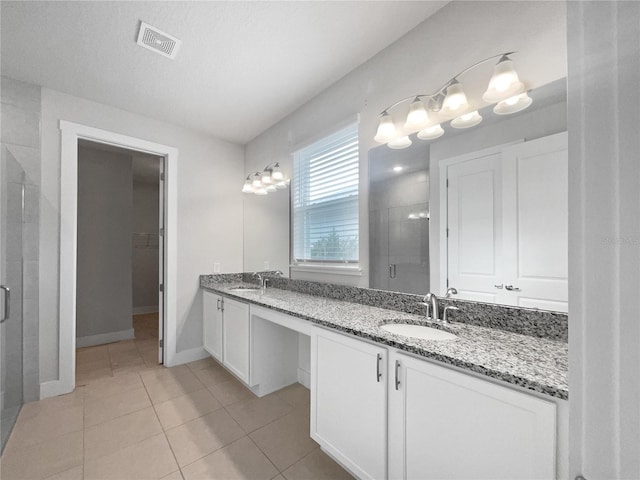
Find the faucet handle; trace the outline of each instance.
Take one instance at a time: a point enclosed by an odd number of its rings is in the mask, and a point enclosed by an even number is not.
[[[443,319],[442,323],[444,324],[448,324],[449,323],[448,318],[448,312],[451,311],[458,311],[461,309],[460,308],[453,306],[448,306],[444,308]]]
[[[450,298],[452,294],[454,295],[458,294],[458,292],[456,288],[450,287],[446,292],[445,298]]]

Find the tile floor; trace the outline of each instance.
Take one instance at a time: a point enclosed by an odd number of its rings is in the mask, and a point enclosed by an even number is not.
[[[0,463],[1,480],[158,479],[184,480],[201,479],[270,479],[283,480],[312,479],[350,479],[349,474],[322,452],[309,435],[309,391],[298,383],[259,399],[211,358],[171,368],[157,365],[157,338],[153,336],[153,315],[135,321],[136,339],[102,346],[79,349],[77,353],[77,388],[73,393],[24,405]]]

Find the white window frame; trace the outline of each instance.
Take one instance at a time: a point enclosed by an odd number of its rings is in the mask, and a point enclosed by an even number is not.
[[[360,209],[358,206],[358,248],[357,250],[358,260],[351,262],[332,261],[314,262],[310,261],[304,262],[296,262],[294,252],[294,237],[295,233],[294,218],[294,214],[295,210],[294,206],[293,183],[290,192],[290,270],[292,273],[296,272],[314,274],[323,274],[355,276],[362,276],[361,261],[361,251],[360,240],[361,226]],[[339,123],[337,127],[327,131],[323,134],[315,136],[314,138],[296,146],[292,153],[292,162],[295,162],[295,154],[300,151],[350,126],[355,124],[358,131],[358,143],[359,141],[359,119],[357,116]],[[358,205],[361,199],[360,181],[358,181]],[[360,177],[360,159],[358,158],[358,175]],[[358,157],[360,157],[360,152],[358,147]]]

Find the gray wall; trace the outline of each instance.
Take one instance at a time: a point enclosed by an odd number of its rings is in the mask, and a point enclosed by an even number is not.
[[[132,250],[131,245],[133,188],[131,156],[80,147],[78,149],[78,206],[77,325],[78,345],[86,345],[87,340],[79,340],[84,337],[130,331],[129,336],[133,336],[132,325]]]
[[[22,317],[21,327],[22,331],[23,394],[25,401],[38,400],[40,395],[39,362],[39,255],[38,246],[40,234],[39,226],[41,173],[40,158],[41,147],[40,136],[41,102],[41,87],[1,77],[1,111],[2,115],[1,146],[3,159],[11,169],[6,173],[12,189],[20,189],[24,183],[24,208],[22,224],[13,226],[21,229],[18,233],[21,237],[22,245],[8,252],[8,274],[13,276],[8,283],[23,286],[13,290],[11,307],[15,319]],[[9,359],[7,369],[21,362],[19,358]],[[6,328],[20,328],[20,322],[13,322]],[[14,217],[20,213],[13,211]],[[18,203],[15,208],[22,207]]]
[[[142,313],[158,311],[158,305],[159,297],[158,293],[159,261],[158,234],[159,224],[159,183],[133,182],[133,222],[132,226],[133,234],[150,234],[146,246],[144,242],[145,238],[137,235],[138,241],[134,242],[132,255],[133,267],[133,282],[132,287],[133,313]]]

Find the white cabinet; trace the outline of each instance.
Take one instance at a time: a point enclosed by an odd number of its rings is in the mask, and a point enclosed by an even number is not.
[[[311,435],[326,451],[360,478],[382,479],[386,478],[387,439],[386,432],[387,404],[387,378],[386,371],[387,349],[319,328],[315,328],[311,338]]]
[[[245,383],[249,383],[249,305],[227,298],[223,298],[222,302],[223,316],[223,364]]]
[[[556,429],[556,404],[460,372],[392,351],[390,355],[389,404],[389,479],[550,479],[555,478]]]
[[[249,308],[247,304],[205,291],[203,295],[203,338],[204,348],[215,358],[221,362],[240,379],[247,383],[249,382],[249,355],[250,331]]]
[[[217,360],[222,361],[222,333],[223,329],[222,318],[222,296],[207,291],[203,291],[203,342],[205,350]]]
[[[567,311],[568,285],[568,165],[567,132],[503,147],[490,149],[442,161],[442,186],[441,208],[442,216],[441,248],[442,265],[441,292],[450,286],[458,289],[458,298],[559,311]]]

